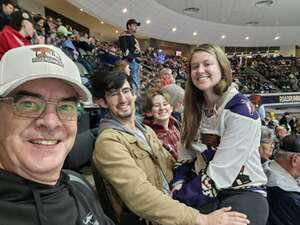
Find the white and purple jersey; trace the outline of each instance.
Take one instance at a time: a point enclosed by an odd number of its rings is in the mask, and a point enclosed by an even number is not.
[[[238,92],[232,85],[224,94],[218,103],[215,112],[212,116],[208,117],[203,113],[199,133],[214,134],[220,136],[220,143],[214,156],[207,168],[207,174],[214,182],[217,189],[252,187],[264,185],[266,184],[267,180],[260,161],[260,157],[258,149],[260,144],[261,122],[260,117],[248,98]]]

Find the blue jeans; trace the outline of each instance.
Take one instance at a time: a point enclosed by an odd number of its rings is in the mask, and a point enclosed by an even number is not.
[[[130,73],[130,75],[132,79],[133,83],[133,87],[135,91],[136,94],[139,94],[140,88],[140,64],[134,60],[133,61],[129,63]]]

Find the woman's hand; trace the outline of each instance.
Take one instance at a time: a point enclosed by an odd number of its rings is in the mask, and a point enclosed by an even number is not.
[[[220,136],[219,136],[215,134],[203,134],[202,132],[201,137],[201,139],[202,143],[208,146],[208,147],[212,147],[217,148],[220,143]]]
[[[231,207],[225,207],[227,208],[222,208],[211,213],[207,215],[206,215],[201,214],[200,218],[199,216],[196,225],[246,225],[250,223],[250,221],[248,220],[246,215],[238,212],[232,211],[231,212]]]

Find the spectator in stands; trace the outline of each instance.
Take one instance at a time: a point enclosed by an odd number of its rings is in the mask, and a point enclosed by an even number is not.
[[[45,32],[46,34],[45,39],[45,43],[49,44],[53,44],[55,42],[56,36],[56,31],[57,25],[54,20],[51,16],[47,16],[47,19],[45,25]]]
[[[269,119],[269,120],[268,124],[266,124],[269,128],[273,129],[277,126],[279,125],[279,121],[276,119],[276,115],[275,112],[269,112],[268,111],[267,116]]]
[[[175,83],[175,79],[172,73],[171,72],[171,77],[170,79],[171,83],[166,85],[162,86],[162,89],[166,91],[169,94],[170,98],[170,102],[173,108],[172,116],[174,116],[181,124],[182,120],[183,106],[184,90],[183,88]]]
[[[63,49],[66,54],[74,60],[77,60],[79,55],[79,53],[76,49],[71,39],[72,32],[69,31],[65,25],[61,24],[57,29],[57,40],[58,42],[54,44],[57,46],[58,46]]]
[[[34,30],[32,20],[30,13],[24,10],[20,10],[13,12],[11,15],[10,25],[5,26],[3,30],[0,33],[0,59],[1,59],[4,53],[13,48],[15,48],[26,45],[30,45],[30,41],[27,39],[31,39],[34,33]]]
[[[101,76],[95,74],[93,81],[94,93],[95,97],[100,98],[109,110],[107,117],[101,120],[98,137],[93,155],[93,160],[99,172],[108,184],[113,201],[113,205],[121,224],[125,221],[129,220],[128,224],[144,224],[139,217],[160,224],[168,224],[193,225],[200,224],[207,225],[234,224],[234,222],[246,225],[247,221],[243,215],[236,212],[230,212],[230,208],[218,210],[208,215],[201,214],[196,210],[174,200],[169,197],[170,192],[168,183],[172,178],[172,168],[175,162],[171,155],[165,150],[152,129],[144,125],[136,119],[135,112],[135,103],[136,96],[129,82],[126,74],[118,72],[114,72]]]
[[[166,91],[161,89],[149,89],[146,93],[143,100],[143,110],[147,116],[145,118],[143,122],[154,130],[159,139],[162,141],[164,148],[168,150],[177,161],[178,158],[178,150],[180,139],[180,130],[181,126],[175,118],[171,116],[174,107],[170,103],[170,97]]]
[[[171,84],[171,83],[175,83],[175,79],[174,79],[172,74],[172,70],[168,68],[163,68],[159,73],[161,84],[161,86],[165,86]]]
[[[123,72],[129,76],[130,76],[130,70],[128,61],[124,60],[119,60],[117,61],[116,61],[115,65],[115,69],[118,71]]]
[[[43,38],[45,41],[46,35],[46,31],[45,26],[46,22],[46,18],[44,17],[40,14],[35,14],[33,18],[34,24],[34,28],[36,32],[37,38]]]
[[[65,159],[72,147],[76,136],[77,127],[78,105],[79,101],[89,102],[91,98],[89,91],[81,84],[78,70],[75,64],[59,49],[53,46],[41,45],[31,45],[10,50],[2,57],[0,72],[0,116],[1,120],[0,139],[0,224],[18,225],[23,224],[37,225],[46,224],[85,225],[89,220],[91,224],[103,224],[108,225],[113,224],[104,214],[100,204],[86,182],[76,173],[69,173],[61,170]]]
[[[232,84],[232,77],[230,64],[224,52],[219,46],[212,44],[200,44],[192,53],[189,65],[190,69],[185,92],[184,113],[182,141],[186,150],[186,155],[190,155],[189,160],[196,160],[195,163],[189,161],[178,168],[175,178],[175,188],[180,189],[174,192],[174,196],[187,204],[199,209],[211,207],[212,209],[231,205],[234,209],[246,214],[250,220],[252,225],[266,225],[268,209],[265,186],[267,180],[262,167],[258,150],[260,143],[261,122],[258,114],[248,99],[237,91]],[[179,182],[184,182],[181,188]]]
[[[114,45],[110,45],[107,50],[107,51],[104,52],[104,54],[99,54],[99,55],[101,62],[109,65],[112,66],[119,60],[121,59],[120,57],[116,55],[116,47]]]
[[[270,211],[268,225],[295,225],[299,224],[300,218],[300,188],[299,184],[300,172],[300,138],[293,135],[289,135],[283,138],[280,148],[275,152],[275,159],[271,161],[266,162],[264,165],[265,172],[268,178],[267,188]]]
[[[261,97],[260,95],[256,95],[254,94],[249,97],[249,98],[252,104],[254,105],[256,109],[259,114],[262,121],[265,121],[266,114],[265,113],[265,109],[261,102]]]
[[[131,76],[130,75],[130,71],[129,64],[127,60],[120,60],[116,61],[115,65],[114,70],[117,71],[124,73],[128,75],[128,79],[127,80],[131,83],[129,84],[134,85],[134,82]],[[140,102],[137,103],[140,104]]]
[[[10,21],[10,16],[14,11],[15,8],[17,4],[16,0],[1,0],[0,13],[0,31],[5,27],[3,26],[9,25]]]
[[[292,118],[288,123],[291,129],[291,133],[293,134],[297,133],[297,129],[296,131],[298,119],[297,120],[296,116],[293,116]]]
[[[276,126],[274,132],[278,140],[279,141],[283,139],[283,138],[289,134],[285,126]]]
[[[81,38],[81,34],[77,31],[74,31],[73,34],[73,39],[72,41],[75,47],[80,51],[82,56],[92,52],[94,46],[89,44],[87,40]]]
[[[285,112],[282,116],[279,121],[279,125],[281,125],[286,126],[284,127],[288,130],[287,131],[291,130],[289,128],[288,120],[289,116],[289,113],[287,112]]]
[[[138,41],[134,35],[137,31],[137,27],[141,25],[139,21],[138,23],[135,19],[131,19],[127,21],[126,26],[127,30],[123,32],[122,33],[119,38],[119,45],[124,57],[129,63],[131,76],[134,82],[134,88],[137,94],[139,95],[140,87],[140,72],[141,50]]]
[[[262,126],[261,129],[261,134],[259,151],[261,159],[261,162],[264,163],[271,158],[275,146],[274,139],[274,135],[273,130],[265,126]]]
[[[286,127],[282,125],[282,126],[277,125],[276,127],[275,125],[274,131],[275,137],[274,141],[275,139],[275,149],[277,149],[278,148],[280,144],[282,139],[286,136],[290,134],[289,133],[286,128]]]

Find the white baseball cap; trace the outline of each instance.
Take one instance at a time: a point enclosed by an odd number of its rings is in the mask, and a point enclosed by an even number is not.
[[[44,78],[57,78],[68,82],[76,91],[83,102],[88,103],[92,103],[92,96],[88,89],[82,84],[79,71],[75,63],[60,49],[51,45],[31,45],[12,49],[4,54],[0,62],[0,96],[5,96],[22,84],[28,81]]]

